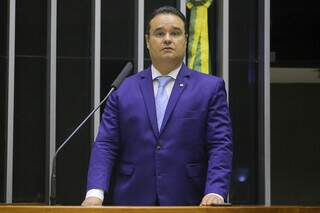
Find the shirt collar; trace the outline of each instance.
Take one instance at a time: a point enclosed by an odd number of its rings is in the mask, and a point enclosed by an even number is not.
[[[178,74],[181,68],[182,64],[179,67],[173,70],[166,75],[167,76],[169,76],[176,80]],[[152,77],[153,80],[158,77],[163,75],[152,65],[151,67]]]

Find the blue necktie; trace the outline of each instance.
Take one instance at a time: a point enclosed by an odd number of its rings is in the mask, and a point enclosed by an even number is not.
[[[156,101],[156,106],[157,118],[158,128],[160,132],[161,125],[164,117],[164,116],[169,97],[165,89],[165,88],[168,83],[172,78],[169,76],[160,76],[156,78],[158,81],[158,89],[155,101]]]

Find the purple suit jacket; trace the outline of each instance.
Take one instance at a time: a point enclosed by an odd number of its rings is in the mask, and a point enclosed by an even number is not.
[[[232,163],[232,132],[223,79],[217,77],[206,75],[189,69],[183,64],[175,82],[167,107],[163,122],[159,132],[157,125],[155,102],[151,72],[149,68],[126,79],[119,88],[109,98],[105,108],[97,137],[93,144],[89,168],[87,189],[102,189],[112,196],[111,199],[114,205],[153,205],[157,202],[161,205],[199,205],[203,196],[208,193],[216,193],[222,195],[225,199],[228,192]],[[110,187],[111,178],[114,186]]]

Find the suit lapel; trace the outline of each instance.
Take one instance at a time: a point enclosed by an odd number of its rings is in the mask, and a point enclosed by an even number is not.
[[[160,136],[164,129],[176,105],[176,104],[187,85],[187,80],[190,76],[190,72],[186,66],[184,65],[186,64],[182,64],[182,66],[180,70],[176,80],[173,88],[167,105],[166,110],[163,121],[161,127],[159,135]]]
[[[143,96],[145,105],[149,119],[151,125],[155,135],[157,138],[159,135],[159,131],[158,131],[156,114],[155,103],[154,91],[153,87],[153,83],[151,73],[151,69],[149,68],[146,70],[141,72],[140,75],[140,89]]]

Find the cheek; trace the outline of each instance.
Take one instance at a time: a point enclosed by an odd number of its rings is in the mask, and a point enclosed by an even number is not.
[[[153,43],[149,45],[149,49],[147,50],[149,50],[149,54],[155,56],[153,55],[157,55],[159,51],[159,50],[158,46],[154,43]]]
[[[179,44],[179,48],[182,52],[183,51],[186,49],[186,42],[185,41],[181,41]]]
[[[186,40],[183,39],[178,41],[179,46],[186,46],[186,42],[187,44]]]
[[[159,45],[158,42],[154,41],[152,42],[150,42],[149,45],[150,49],[154,49],[158,48]]]

